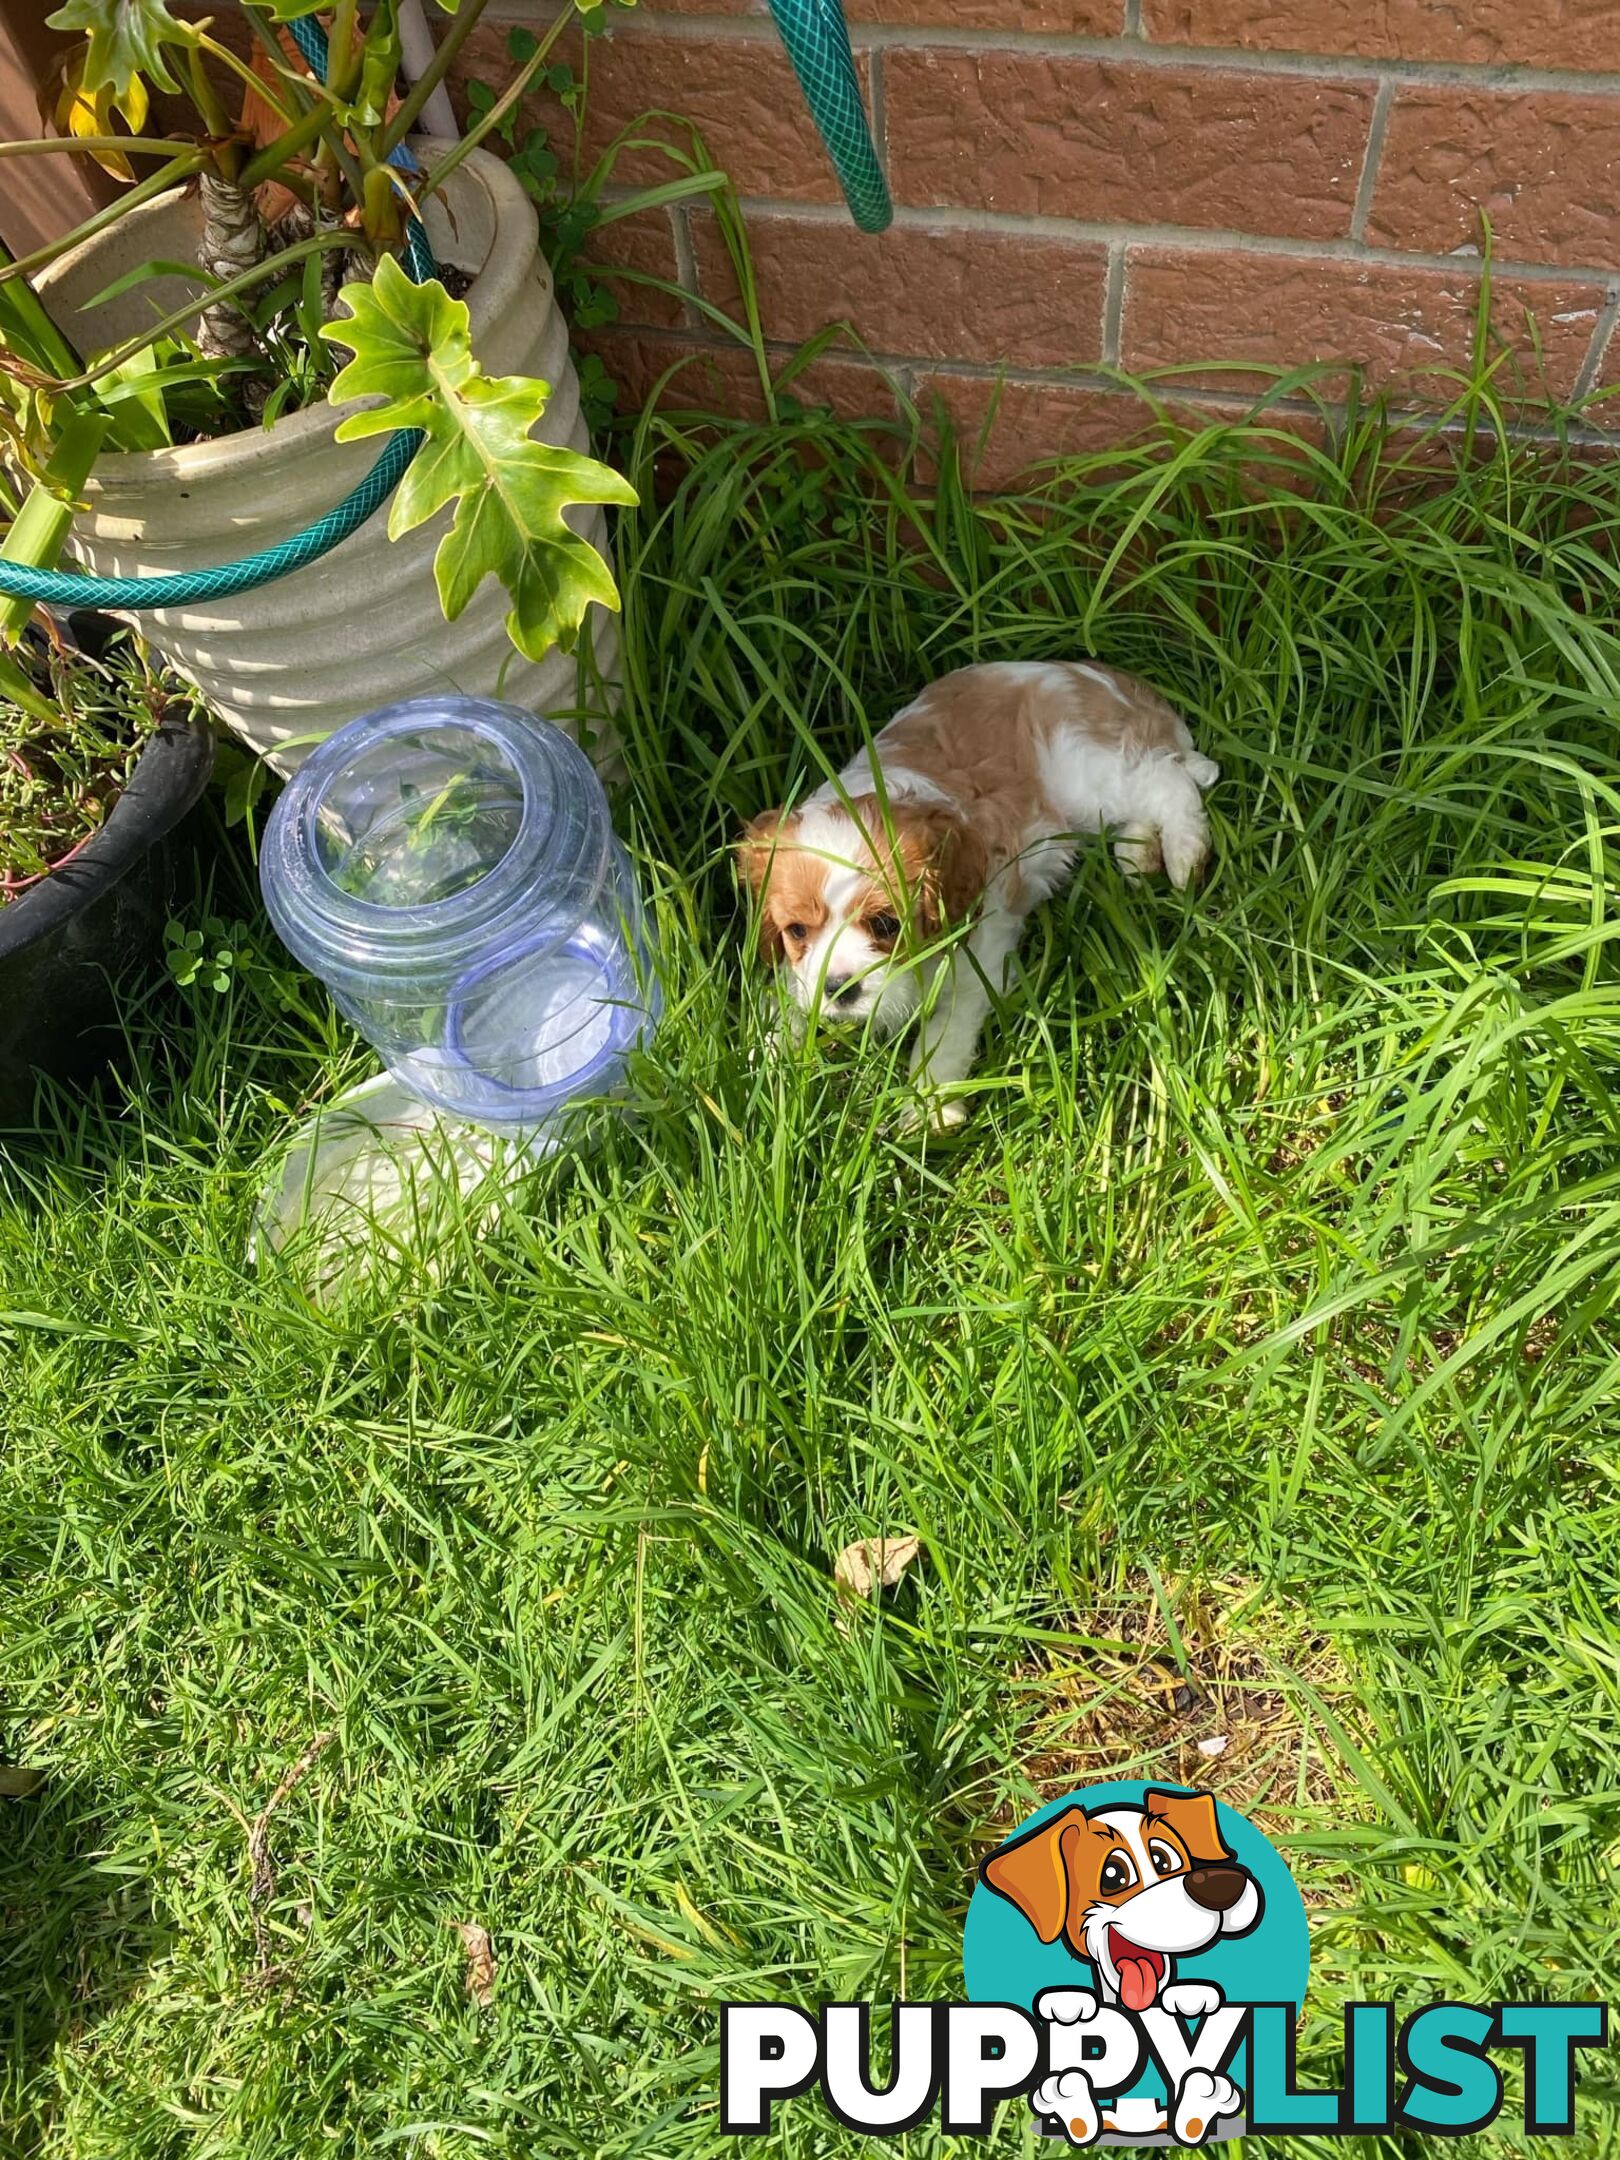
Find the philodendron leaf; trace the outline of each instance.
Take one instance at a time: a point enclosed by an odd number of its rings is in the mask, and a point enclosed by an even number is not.
[[[549,385],[529,376],[486,377],[472,353],[468,308],[434,280],[414,284],[392,257],[383,257],[373,282],[348,284],[341,294],[351,317],[324,326],[321,334],[355,354],[331,386],[333,404],[378,397],[383,402],[345,418],[336,432],[341,441],[410,428],[427,437],[396,491],[388,518],[390,537],[399,538],[454,502],[453,524],[436,551],[435,572],[444,615],[457,618],[486,576],[497,576],[513,601],[506,626],[515,646],[533,660],[557,643],[570,648],[590,602],[617,609],[618,595],[602,556],[563,522],[567,506],[590,503],[634,504],[639,498],[623,477],[591,458],[537,441],[530,435],[550,396]]]
[[[86,33],[89,43],[82,76],[82,90],[89,95],[108,88],[128,115],[128,101],[137,76],[170,92],[181,88],[163,56],[165,46],[185,46],[189,41],[187,31],[172,17],[164,0],[68,0],[46,19],[50,28]]]
[[[57,127],[80,137],[107,137],[115,133],[112,123],[114,111],[121,111],[132,133],[142,133],[150,106],[147,86],[137,74],[121,102],[108,83],[91,95],[84,90],[83,77],[89,54],[88,45],[75,56],[69,56],[62,70],[62,88],[54,110]],[[126,183],[134,181],[136,174],[128,158],[117,152],[104,150],[92,153],[104,170]]]

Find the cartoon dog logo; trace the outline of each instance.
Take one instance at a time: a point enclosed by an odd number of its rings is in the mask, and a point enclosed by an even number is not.
[[[1157,2008],[1182,2018],[1204,2018],[1224,2005],[1223,1991],[1208,1981],[1176,1981],[1174,1960],[1206,1951],[1223,1938],[1246,1935],[1259,1925],[1265,1907],[1260,1886],[1221,1838],[1214,1799],[1209,1793],[1147,1789],[1139,1804],[1110,1804],[1093,1811],[1072,1805],[990,1855],[979,1870],[986,1887],[1018,1908],[1044,1945],[1058,1941],[1091,1966],[1101,2002],[1137,2014]],[[1089,2143],[1100,2128],[1150,2132],[1169,2127],[1182,2143],[1199,2143],[1221,2117],[1238,2112],[1242,2097],[1230,2079],[1193,2069],[1155,2121],[1116,2121],[1100,2119],[1087,2073],[1073,2058],[1085,2051],[1070,2043],[1052,2048],[1054,2071],[1031,2096],[1036,2112],[1057,2117],[1076,2143]],[[1047,1988],[1036,1998],[1035,2011],[1055,2027],[1082,2026],[1096,2018],[1099,1996],[1083,1989]]]

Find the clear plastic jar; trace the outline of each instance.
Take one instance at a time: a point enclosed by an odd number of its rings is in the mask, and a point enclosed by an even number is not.
[[[482,1124],[538,1125],[569,1101],[606,1091],[621,1077],[628,1052],[656,1020],[659,1003],[633,871],[613,832],[604,789],[586,756],[560,729],[520,709],[472,697],[438,696],[403,701],[352,721],[313,751],[286,787],[266,826],[260,867],[265,901],[276,930],[408,1089],[439,1109]]]

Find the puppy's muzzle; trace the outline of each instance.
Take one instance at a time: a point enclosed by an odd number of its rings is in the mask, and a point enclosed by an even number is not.
[[[847,976],[826,978],[823,985],[823,998],[832,1003],[847,1003],[860,993],[863,977],[852,974]]]
[[[1211,1866],[1191,1869],[1185,1879],[1186,1892],[1196,1904],[1209,1911],[1219,1913],[1226,1911],[1236,1904],[1243,1894],[1249,1877],[1240,1868]]]

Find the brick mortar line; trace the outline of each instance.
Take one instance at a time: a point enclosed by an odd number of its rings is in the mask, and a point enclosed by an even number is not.
[[[1098,59],[1147,68],[1216,68],[1230,72],[1304,77],[1312,80],[1481,89],[1515,92],[1553,91],[1620,98],[1620,70],[1542,69],[1514,63],[1461,63],[1298,51],[1254,51],[1238,47],[1173,45],[1129,37],[1105,38],[955,28],[943,25],[852,24],[849,33],[855,50],[937,50],[1027,53],[1037,57]],[[769,16],[652,15],[617,21],[608,35],[663,37],[674,41],[779,43]],[[485,21],[531,23],[535,13],[515,0],[496,0]]]
[[[1395,89],[1393,82],[1382,82],[1376,94],[1365,148],[1363,166],[1352,211],[1349,238],[1359,245],[1364,245],[1367,224],[1371,211]]]
[[[1189,253],[1240,253],[1477,276],[1484,265],[1479,253],[1436,254],[1374,246],[1350,240],[1316,240],[1245,233],[1230,229],[1124,225],[980,209],[976,207],[897,205],[892,231],[984,232],[1022,238],[1075,241],[1086,245],[1173,248]],[[1494,277],[1536,283],[1600,282],[1612,292],[1620,286],[1620,265],[1538,263],[1497,256],[1493,262]],[[782,198],[746,196],[738,199],[745,215],[849,227],[848,212],[840,203],[796,202]],[[604,190],[605,195],[632,194],[633,188]]]
[[[882,350],[851,346],[830,348],[824,357],[854,365],[868,364],[888,375],[905,366],[920,372],[946,372],[969,380],[989,382],[1004,381],[1041,388],[1101,390],[1136,396],[1140,382],[1165,399],[1197,396],[1221,404],[1241,403],[1262,393],[1244,387],[1238,379],[1243,373],[1263,376],[1267,371],[1264,363],[1236,363],[1228,368],[1233,380],[1229,386],[1177,383],[1174,369],[1111,372],[1103,363],[1078,363],[1068,368],[896,354]],[[1328,360],[1316,364],[1324,378],[1365,369],[1348,360]],[[1301,398],[1296,409],[1313,412],[1326,407],[1342,407],[1343,400]],[[786,355],[799,349],[788,341],[766,339],[768,350]],[[1181,363],[1190,371],[1207,370],[1222,364],[1192,360]],[[1393,392],[1385,393],[1395,410],[1423,410],[1422,406],[1404,406]],[[1619,448],[1620,433],[1594,430]]]
[[[1218,46],[1174,46],[1141,40],[1007,34],[963,29],[917,30],[902,26],[872,25],[865,36],[857,27],[851,34],[855,49],[925,49],[930,46],[961,51],[1031,51],[1042,57],[1108,60],[1150,68],[1184,67],[1331,81],[1481,89],[1509,92],[1554,91],[1620,97],[1620,71],[1539,69],[1508,63],[1455,63],[1357,55],[1253,50]],[[680,18],[718,22],[736,18]]]
[[[1596,383],[1613,337],[1617,318],[1620,314],[1620,293],[1615,293],[1595,324],[1588,352],[1575,379],[1572,395],[1577,398],[1587,395]]]
[[[1126,246],[1120,241],[1109,248],[1103,303],[1102,358],[1107,365],[1119,365],[1125,297]]]
[[[835,366],[868,366],[897,381],[905,378],[906,395],[914,397],[915,383],[924,376],[945,373],[971,381],[1002,382],[1014,387],[1065,388],[1109,393],[1142,403],[1137,387],[1093,367],[1059,370],[991,365],[968,361],[848,349],[831,351],[819,357]],[[1552,444],[1563,440],[1613,450],[1620,449],[1620,431],[1572,420],[1562,432],[1547,425],[1510,424],[1510,439]],[[620,334],[709,353],[738,352],[744,348],[716,337],[694,337],[664,326],[610,325],[602,335]],[[1164,399],[1225,409],[1245,403],[1242,390],[1178,384],[1164,378],[1149,385]],[[1253,413],[1258,422],[1273,416],[1343,420],[1351,409],[1344,400],[1277,402]],[[1435,423],[1437,412],[1390,400],[1391,410],[1417,427]],[[766,339],[767,357],[786,360],[800,349],[787,341]],[[1461,425],[1454,423],[1445,432],[1461,436]]]
[[[682,289],[682,317],[689,328],[697,328],[703,325],[704,319],[693,302],[693,296],[700,296],[701,290],[688,215],[688,206],[683,202],[670,205],[670,220],[673,251],[677,273],[677,281]]]
[[[1349,240],[1298,239],[1288,236],[1248,234],[1231,229],[1106,224],[1020,213],[987,211],[973,206],[922,206],[897,204],[892,232],[979,233],[1104,247],[1176,249],[1186,253],[1236,253],[1312,262],[1332,262],[1478,277],[1484,258],[1476,252],[1442,255],[1374,246]],[[1620,291],[1620,265],[1552,264],[1497,257],[1493,261],[1493,277],[1540,284],[1601,283],[1612,296]],[[848,213],[842,204],[745,195],[738,206],[746,216],[848,228]],[[605,200],[626,199],[639,191],[625,183],[611,183],[601,190]]]

